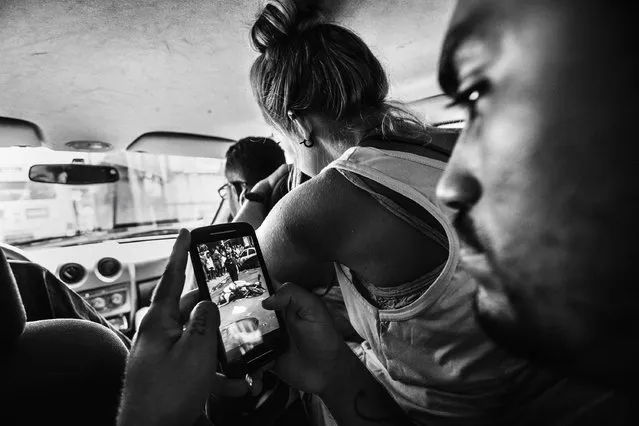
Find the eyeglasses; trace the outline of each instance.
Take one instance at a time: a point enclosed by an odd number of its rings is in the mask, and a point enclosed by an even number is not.
[[[232,186],[238,196],[244,191],[247,186],[247,183],[243,181],[231,181],[233,182],[228,182],[223,185],[218,189],[218,193],[220,197],[224,199],[228,199],[230,186]]]

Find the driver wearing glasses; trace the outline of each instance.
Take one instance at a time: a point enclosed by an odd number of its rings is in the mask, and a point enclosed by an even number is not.
[[[245,196],[257,182],[268,177],[286,162],[284,152],[278,143],[269,138],[259,137],[247,137],[240,140],[229,148],[226,154],[225,174],[227,182],[218,189],[218,193],[223,199],[228,200],[232,216],[230,220],[236,215],[245,200]]]

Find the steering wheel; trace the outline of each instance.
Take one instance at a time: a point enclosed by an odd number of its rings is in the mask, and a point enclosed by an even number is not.
[[[28,256],[25,251],[11,245],[4,243],[0,242],[0,248],[4,253],[8,261],[9,260],[15,260],[29,262],[33,262]]]

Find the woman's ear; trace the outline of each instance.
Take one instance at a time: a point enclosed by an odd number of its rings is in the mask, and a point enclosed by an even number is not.
[[[305,140],[310,140],[312,133],[312,125],[309,120],[306,119],[302,116],[290,110],[287,113],[289,119],[293,124],[298,134]]]

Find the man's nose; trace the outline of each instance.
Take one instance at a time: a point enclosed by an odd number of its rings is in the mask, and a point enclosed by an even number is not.
[[[473,205],[477,203],[481,196],[482,189],[479,181],[466,169],[460,166],[453,156],[445,171],[437,185],[436,194],[441,203],[450,209],[459,210],[467,210],[471,209]]]

